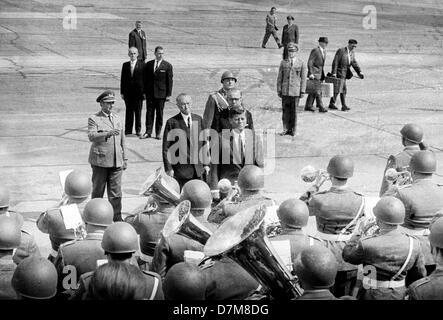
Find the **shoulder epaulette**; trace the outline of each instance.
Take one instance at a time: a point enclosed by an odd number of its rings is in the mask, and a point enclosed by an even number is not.
[[[32,233],[22,228],[21,231],[23,233],[30,235],[32,235]]]

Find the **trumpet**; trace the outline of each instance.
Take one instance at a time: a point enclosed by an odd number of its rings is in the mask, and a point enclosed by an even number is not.
[[[300,197],[301,200],[306,201],[310,199],[313,194],[315,194],[326,181],[330,180],[330,175],[324,170],[316,169],[312,166],[308,165],[301,170],[300,174],[301,178],[304,182],[313,183],[309,189]]]
[[[239,198],[240,194],[240,189],[234,185],[235,186],[232,186],[227,196],[222,200],[215,206],[212,208],[207,218],[208,222],[219,224],[228,217],[223,210],[223,205],[228,202],[237,202]]]
[[[399,171],[398,171],[394,168],[390,168],[386,170],[385,175],[385,179],[392,185],[396,184],[394,185],[400,186],[407,185],[412,183],[412,177],[411,173],[406,169],[408,168],[402,168],[407,170]]]

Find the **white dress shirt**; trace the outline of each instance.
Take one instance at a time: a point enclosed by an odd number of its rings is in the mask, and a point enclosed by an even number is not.
[[[162,61],[162,60],[157,61],[156,59],[154,62],[154,73],[155,71],[160,65]]]
[[[130,65],[131,75],[132,77],[135,67],[135,66],[137,62],[137,60],[134,61],[130,60]]]
[[[186,115],[182,113],[181,114],[181,115],[187,127],[191,128],[192,126],[192,119],[191,114]]]

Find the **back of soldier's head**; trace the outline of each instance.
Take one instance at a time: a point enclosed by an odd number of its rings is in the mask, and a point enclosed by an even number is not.
[[[163,285],[164,294],[167,300],[204,300],[206,288],[205,276],[197,266],[184,262],[180,262],[171,267],[167,273]]]
[[[327,167],[327,171],[330,175],[330,176],[339,180],[346,180],[351,177],[353,176],[354,170],[354,164],[351,158],[341,155],[337,155],[333,157],[332,157],[329,162]]]
[[[182,189],[181,194],[180,201],[189,200],[191,203],[191,213],[195,215],[196,214],[201,213],[205,210],[211,207],[212,200],[212,196],[211,191],[209,187],[206,183],[201,180],[194,179],[185,183]]]
[[[429,176],[436,172],[437,165],[437,161],[435,155],[432,151],[419,151],[414,153],[410,161],[410,168],[413,174],[425,175]]]
[[[238,178],[238,186],[240,187],[242,194],[247,193],[257,193],[264,188],[264,174],[262,169],[257,166],[253,165],[246,165],[240,170]]]
[[[277,211],[277,215],[283,228],[290,228],[299,229],[306,226],[308,222],[309,216],[309,210],[305,202],[301,200],[297,199],[288,199],[281,203]]]
[[[138,239],[136,231],[133,226],[128,223],[124,222],[117,222],[107,227],[104,233],[101,245],[106,254],[109,254],[111,259],[116,260],[126,260],[131,258],[133,254],[138,250],[139,246]]]
[[[95,300],[139,300],[146,299],[148,297],[148,292],[147,281],[145,277],[138,267],[131,264],[122,262],[111,261],[97,268],[92,276],[90,284],[88,288],[88,297]]]
[[[66,195],[73,199],[82,199],[87,198],[91,194],[92,188],[92,181],[90,176],[84,172],[77,170],[73,170],[66,178],[64,187],[64,191]]]
[[[431,224],[430,229],[429,241],[433,250],[436,250],[440,255],[443,258],[443,217],[439,217]],[[439,259],[441,260],[440,261],[436,261],[440,266],[442,262],[443,264],[443,259]]]
[[[113,223],[113,219],[114,213],[113,208],[109,201],[105,199],[101,198],[96,198],[90,200],[86,205],[83,211],[83,219],[86,224],[87,225],[106,228]]]

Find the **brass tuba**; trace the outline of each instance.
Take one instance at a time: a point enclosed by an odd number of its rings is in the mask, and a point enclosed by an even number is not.
[[[140,191],[139,195],[143,195],[147,196],[153,194],[154,194],[169,202],[170,204],[174,205],[178,205],[180,202],[180,195],[168,185],[166,173],[165,173],[160,166],[156,171],[147,178],[142,187]]]
[[[179,234],[186,237],[199,242],[204,245],[212,234],[213,233],[204,226],[192,215],[190,211],[191,207],[191,202],[188,200],[184,200],[175,208],[168,218],[164,226],[161,234],[165,237],[169,236],[173,234]]]
[[[234,260],[262,284],[269,295],[276,299],[288,300],[301,296],[303,291],[298,282],[298,278],[292,275],[276,252],[266,235],[263,222],[266,212],[266,205],[258,205],[248,208],[227,219],[223,223],[208,240],[204,248],[204,253],[208,256],[215,256],[223,254]]]

